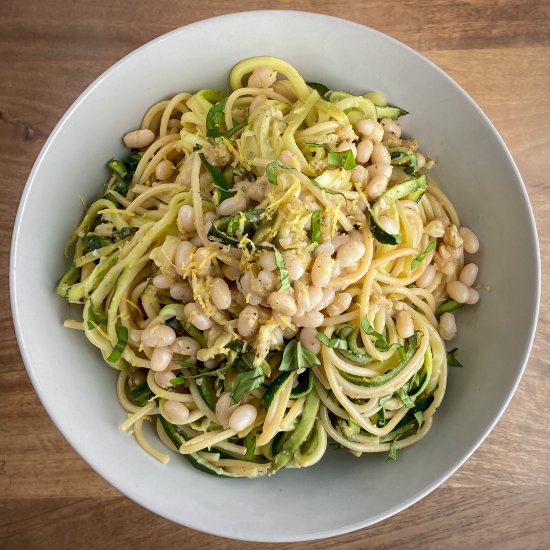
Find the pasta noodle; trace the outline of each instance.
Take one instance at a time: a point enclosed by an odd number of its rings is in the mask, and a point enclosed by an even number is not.
[[[83,331],[108,364],[119,371],[116,393],[128,416],[119,427],[135,435],[141,447],[164,464],[170,457],[146,439],[142,422],[153,420],[161,443],[207,473],[230,477],[253,477],[272,474],[285,467],[310,467],[323,457],[329,441],[357,455],[385,451],[395,460],[396,451],[425,437],[445,393],[448,364],[458,364],[454,351],[447,353],[444,342],[456,336],[455,310],[480,298],[474,287],[478,266],[464,261],[464,253],[475,253],[480,245],[473,231],[461,226],[453,205],[427,173],[433,162],[419,152],[417,140],[403,138],[397,119],[408,113],[384,102],[379,94],[354,95],[305,82],[297,70],[281,59],[260,56],[239,62],[230,72],[231,93],[205,89],[193,94],[184,92],[149,108],[140,128],[123,135],[130,152],[128,159],[108,161],[111,172],[104,196],[91,205],[70,239],[65,252],[74,249],[71,267],[60,281],[56,292],[70,302],[83,304],[83,320],[67,320],[64,326]]]

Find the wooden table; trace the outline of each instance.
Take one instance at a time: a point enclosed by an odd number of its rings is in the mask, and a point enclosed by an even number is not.
[[[399,39],[427,56],[457,80],[489,115],[510,148],[524,178],[537,218],[544,267],[550,267],[550,181],[547,174],[550,151],[550,2],[542,0],[447,0],[367,1],[235,2],[232,8],[218,1],[120,0],[113,2],[45,0],[0,0],[0,150],[3,187],[0,222],[1,301],[0,324],[0,547],[5,548],[197,548],[253,548],[259,545],[232,542],[180,527],[156,516],[119,494],[84,463],[57,431],[40,404],[22,365],[11,321],[8,292],[8,269],[10,240],[17,207],[28,174],[37,155],[57,120],[87,85],[122,56],[156,36],[194,21],[240,9],[294,8],[337,15],[369,25]],[[365,530],[325,541],[278,546],[282,548],[494,548],[550,548],[550,373],[547,347],[550,337],[549,287],[544,285],[538,334],[525,376],[507,412],[489,438],[459,472],[428,497],[397,516]]]

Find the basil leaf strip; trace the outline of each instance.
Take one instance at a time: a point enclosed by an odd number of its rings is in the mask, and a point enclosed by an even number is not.
[[[409,409],[414,407],[414,403],[410,398],[404,388],[399,388],[397,391],[398,396],[400,397],[402,401],[406,408],[410,408]]]
[[[347,170],[353,169],[356,165],[355,158],[352,151],[348,149],[348,150],[340,152],[329,152],[327,156],[327,161],[329,165],[341,167]]]
[[[424,420],[422,411],[416,411],[414,414],[414,416],[418,423],[418,430],[420,430]]]
[[[463,368],[463,365],[457,360],[456,355],[458,352],[458,348],[454,348],[447,353],[447,362],[448,366]]]
[[[207,170],[210,174],[213,180],[213,184],[216,189],[218,193],[218,199],[220,203],[224,200],[232,196],[230,189],[230,184],[220,170],[209,163],[206,158],[203,152],[199,153],[201,161],[203,165]]]
[[[315,179],[311,180],[311,181],[315,186],[324,191],[328,194],[335,195],[341,195],[347,202],[347,198],[344,193],[341,192],[333,189],[321,186]]]
[[[297,341],[293,338],[286,346],[284,350],[281,362],[279,369],[282,372],[294,370],[295,353],[297,346]]]
[[[320,231],[321,227],[320,226],[321,210],[317,210],[312,213],[311,220],[311,242],[319,244],[320,240]]]
[[[413,260],[411,263],[411,270],[415,270],[425,258],[428,253],[436,248],[436,241],[431,241],[424,251],[415,258]]]
[[[220,137],[222,134],[219,128],[222,121],[224,115],[224,111],[227,100],[227,98],[225,98],[220,101],[211,107],[206,116],[206,137]]]
[[[117,328],[117,332],[118,340],[110,355],[107,357],[107,361],[113,363],[119,360],[127,344],[128,340],[128,331],[127,327],[121,325],[121,326]]]
[[[90,302],[90,306],[88,310],[88,314],[87,325],[89,330],[93,330],[95,328],[100,325],[107,325],[107,317],[100,313],[95,312],[91,303]]]
[[[289,169],[293,169],[296,167],[284,164],[277,160],[270,163],[266,166],[266,174],[268,181],[272,184],[277,184],[277,168]]]
[[[325,85],[320,83],[314,82],[306,82],[307,86],[318,92],[321,97],[323,97],[330,91],[328,87]]]
[[[438,319],[443,313],[449,312],[453,312],[458,309],[465,305],[455,300],[451,299],[441,304],[435,309],[435,315]]]
[[[334,338],[330,339],[324,334],[318,331],[315,338],[327,347],[339,349],[348,350],[349,348],[347,340],[342,338]]]
[[[258,388],[264,383],[265,376],[260,366],[257,368],[239,373],[235,378],[232,386],[231,395],[231,403],[235,404],[235,403],[240,402],[244,394]]]
[[[279,290],[283,290],[289,288],[290,288],[290,284],[288,271],[285,265],[284,259],[281,253],[278,249],[274,247],[275,262],[279,271],[280,281],[281,285]]]

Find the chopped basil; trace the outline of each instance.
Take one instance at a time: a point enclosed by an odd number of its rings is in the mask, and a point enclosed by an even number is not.
[[[320,362],[316,355],[308,349],[304,347],[293,338],[286,346],[284,350],[283,355],[279,369],[282,372],[296,370],[303,368],[308,368],[320,364]]]
[[[338,450],[343,448],[341,444],[337,442],[333,442],[328,445],[334,450]]]
[[[139,227],[133,227],[127,226],[129,227],[124,227],[119,230],[115,229],[112,234],[112,238],[114,242],[124,239],[135,234],[139,229]]]
[[[147,382],[143,382],[131,390],[130,389],[130,393],[132,397],[139,405],[144,406],[149,401],[152,396],[153,398],[153,393],[150,389]]]
[[[418,423],[418,429],[419,431],[424,421],[423,416],[423,412],[421,411],[416,411],[414,414],[414,416]]]
[[[238,373],[233,383],[231,393],[231,402],[234,403],[240,402],[245,393],[258,389],[263,383],[266,378],[260,366],[253,369]]]
[[[294,167],[289,165],[283,164],[278,160],[269,163],[266,167],[266,173],[268,180],[271,184],[277,184],[277,168],[290,169],[294,169]]]
[[[115,177],[115,185],[112,189],[125,197],[128,192],[129,188],[138,163],[141,159],[141,155],[137,153],[134,153],[129,156],[127,160],[123,161],[113,158],[107,164],[108,167],[112,172]]]
[[[218,199],[220,203],[224,200],[232,196],[231,185],[220,170],[209,163],[205,157],[204,153],[199,153],[200,158],[203,165],[207,170],[210,174],[213,180],[214,187],[217,191],[218,195]]]
[[[456,355],[458,352],[458,348],[454,348],[447,353],[447,362],[448,366],[463,368],[463,365],[457,360]]]
[[[206,137],[219,137],[223,134],[220,130],[220,125],[223,119],[225,106],[228,98],[224,98],[211,107],[206,116]]]
[[[262,217],[263,209],[251,209],[244,212],[236,214],[232,216],[228,216],[215,220],[208,233],[208,239],[220,242],[229,246],[239,247],[239,240],[234,236],[237,229],[242,229],[243,233],[251,229],[255,229],[262,221]],[[260,248],[266,248],[261,245],[253,245],[251,242],[250,245],[253,249]],[[244,223],[241,228],[241,220],[244,215]]]
[[[249,432],[244,438],[243,442],[247,450],[243,458],[247,460],[252,460],[254,456],[254,452],[256,448],[256,436]]]
[[[307,86],[308,86],[319,93],[319,95],[323,98],[330,91],[328,87],[325,85],[320,83],[314,82],[306,82]]]
[[[396,444],[397,438],[395,438],[392,442],[390,446],[389,452],[388,459],[395,460],[393,461],[397,460],[397,451]]]
[[[385,416],[385,412],[384,408],[381,408],[378,413],[377,424],[376,422],[377,427],[381,428],[385,426],[386,422]]]
[[[280,290],[284,290],[285,289],[290,288],[290,284],[288,271],[285,265],[284,259],[281,253],[278,249],[274,247],[275,262],[279,271],[280,283],[281,283]]]
[[[95,312],[91,303],[90,302],[90,306],[88,310],[88,314],[87,325],[89,330],[93,330],[97,326],[102,325],[100,324],[107,325],[107,317],[101,313]]]
[[[341,192],[333,189],[321,186],[317,181],[317,180],[313,179],[312,182],[315,186],[324,191],[328,194],[335,195],[341,195],[347,202],[347,198],[344,193]]]
[[[379,398],[378,404],[381,406],[391,399],[393,397],[390,395],[388,395],[381,398]]]
[[[409,409],[414,407],[414,403],[410,398],[404,388],[399,388],[397,391],[398,396],[400,397],[402,401],[406,408],[410,408]]]
[[[458,309],[465,305],[452,299],[441,304],[436,308],[435,313],[435,317],[440,317],[444,313],[449,312],[453,312]]]
[[[364,331],[367,335],[371,335],[376,338],[375,345],[376,348],[382,351],[387,351],[390,347],[383,335],[377,332],[373,329],[369,323],[366,315],[361,321],[361,325]]]
[[[128,171],[124,164],[121,160],[113,158],[107,163],[109,168],[111,169],[113,173],[117,175],[122,179],[126,176]]]
[[[425,258],[427,254],[431,251],[435,249],[436,245],[436,241],[431,241],[424,251],[411,261],[411,270],[415,270]]]
[[[327,156],[327,161],[329,165],[341,167],[347,170],[350,170],[354,168],[356,164],[354,155],[352,151],[348,149],[348,150],[340,152],[329,152]]]
[[[315,337],[320,342],[327,347],[339,349],[347,350],[349,349],[348,340],[341,338],[334,338],[330,339],[324,334],[318,331]]]
[[[312,213],[311,220],[311,242],[319,244],[320,240],[320,232],[321,226],[320,222],[321,216],[321,210],[317,210]]]
[[[223,138],[229,139],[232,136],[237,132],[243,128],[248,124],[248,119],[246,119],[241,122],[235,125],[226,132],[223,134]]]
[[[186,384],[186,377],[182,376],[178,376],[170,380],[170,384],[173,386],[176,386]]]
[[[88,234],[83,238],[84,250],[86,253],[91,252],[112,244],[111,240],[105,237],[101,237],[94,234]]]
[[[119,360],[127,344],[128,340],[128,328],[122,325],[117,328],[117,332],[118,340],[110,355],[107,357],[107,361],[113,363]]]

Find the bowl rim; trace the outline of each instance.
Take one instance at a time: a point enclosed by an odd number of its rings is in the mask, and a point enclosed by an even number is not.
[[[154,505],[150,505],[122,480],[115,478],[93,459],[81,454],[79,441],[66,430],[54,407],[46,398],[41,389],[27,350],[16,297],[16,254],[23,214],[40,168],[52,144],[68,120],[90,94],[120,66],[130,58],[151,47],[191,28],[207,26],[213,21],[224,19],[237,19],[243,16],[267,16],[278,17],[299,16],[333,21],[372,32],[393,43],[424,62],[450,83],[477,112],[493,133],[499,146],[504,152],[520,185],[521,193],[527,207],[529,227],[535,258],[534,272],[536,305],[531,315],[528,340],[524,344],[523,357],[509,391],[498,412],[474,444],[442,475],[408,499],[376,516],[338,528],[299,535],[281,535],[276,537],[264,538],[242,534],[231,534],[231,539],[256,542],[294,542],[334,537],[365,528],[391,517],[418,502],[442,484],[460,468],[480,446],[501,418],[516,391],[527,366],[536,334],[540,307],[541,287],[541,270],[540,247],[534,213],[524,181],[506,144],[491,120],[472,98],[456,81],[429,59],[411,47],[387,34],[352,20],[325,14],[300,10],[248,10],[207,18],[176,28],[153,39],[126,54],[97,77],[74,101],[58,121],[38,154],[28,177],[21,196],[13,229],[11,243],[9,273],[10,299],[13,323],[21,356],[29,377],[42,405],[58,430],[80,457],[100,476],[121,493],[140,506],[170,521],[201,532],[221,537],[229,538],[228,532],[215,528],[205,531],[204,526],[193,523],[184,524],[174,515],[159,512]]]

